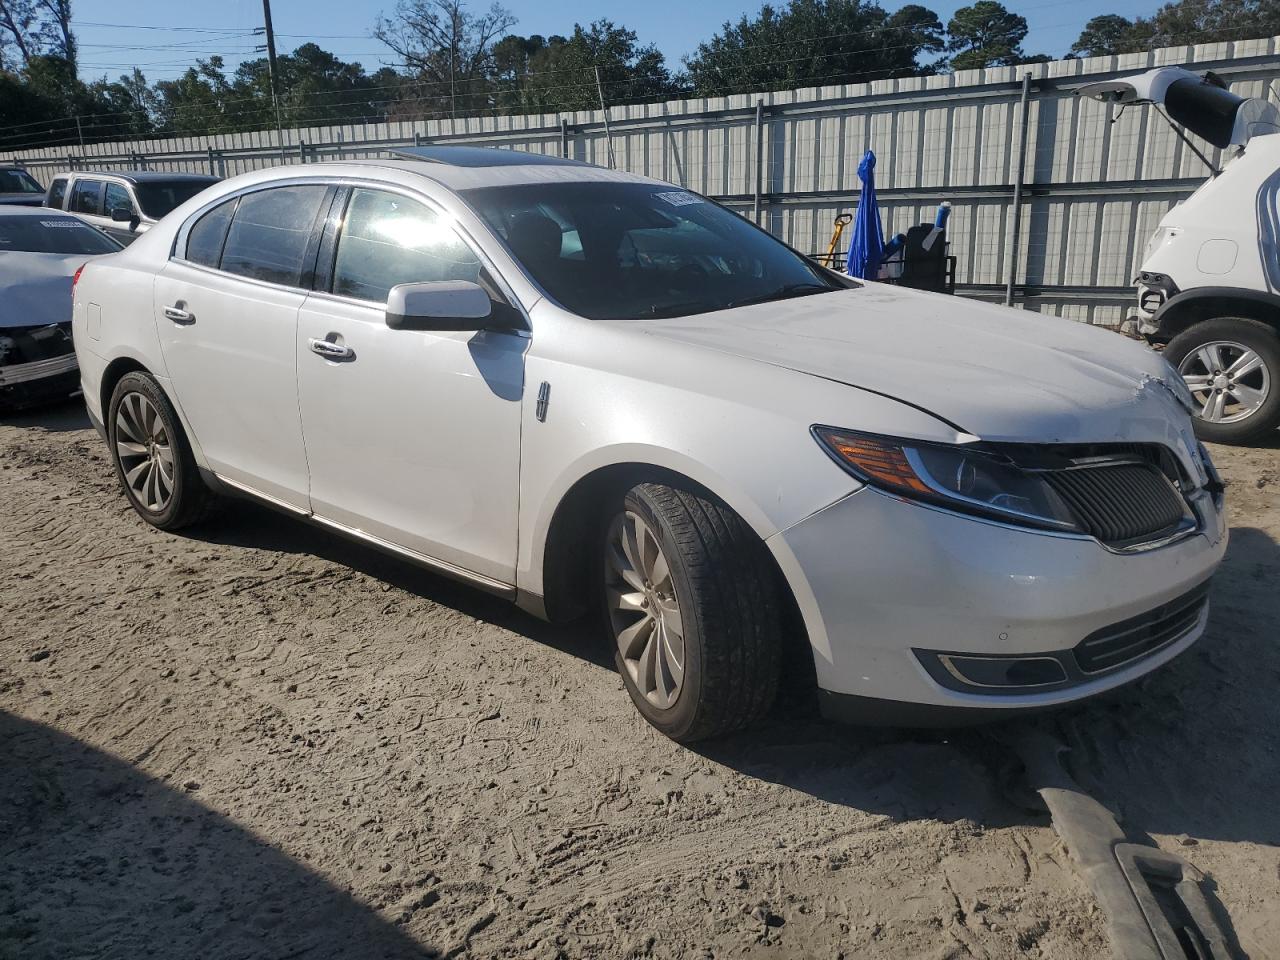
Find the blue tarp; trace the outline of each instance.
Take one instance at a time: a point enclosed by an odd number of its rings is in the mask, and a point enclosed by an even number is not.
[[[848,253],[847,272],[854,277],[875,279],[883,255],[884,238],[879,213],[874,180],[875,154],[869,149],[858,166],[858,175],[863,184],[855,216],[854,229]]]

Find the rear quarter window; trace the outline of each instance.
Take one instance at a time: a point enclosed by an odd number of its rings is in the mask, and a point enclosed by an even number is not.
[[[229,225],[236,208],[236,198],[222,203],[204,214],[194,223],[188,234],[184,258],[189,262],[217,269],[220,263]]]

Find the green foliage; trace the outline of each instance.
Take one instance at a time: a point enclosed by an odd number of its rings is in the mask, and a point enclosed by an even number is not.
[[[366,120],[438,118],[482,113],[569,112],[599,108],[596,72],[607,103],[814,86],[1037,61],[1049,58],[1022,50],[1028,23],[995,0],[979,0],[958,10],[946,25],[927,7],[913,2],[890,14],[873,0],[779,0],[724,26],[686,59],[683,72],[673,72],[655,46],[642,44],[634,31],[606,19],[575,27],[569,36],[511,35],[515,17],[499,4],[472,9],[466,0],[398,0],[390,16],[378,19],[374,33],[400,60],[370,73],[310,42],[278,57],[279,121],[288,127]],[[275,128],[277,119],[267,59],[248,60],[229,73],[220,56],[198,61],[175,79],[149,84],[139,68],[110,81],[106,76],[86,84],[78,76],[70,0],[0,0],[0,150],[165,135],[197,135]],[[1173,0],[1147,19],[1107,14],[1091,18],[1071,49],[1071,56],[1097,56],[1202,42],[1280,35],[1280,0]]]
[[[598,67],[601,87],[609,103],[678,95],[679,87],[666,67],[663,55],[653,45],[639,46],[636,34],[607,20],[599,20],[586,27],[577,24],[571,37],[506,37],[496,50],[499,68],[495,80],[495,104],[512,112],[564,112],[595,109],[600,105],[595,73]]]
[[[979,0],[971,6],[958,9],[946,27],[949,35],[948,49],[953,55],[950,61],[951,68],[958,70],[1010,65],[1025,62],[1049,59],[1043,55],[1028,56],[1020,46],[1028,31],[1028,26],[1024,17],[1011,12],[995,0]]]
[[[1079,56],[1087,57],[1111,55],[1125,52],[1134,26],[1133,22],[1122,16],[1115,14],[1106,14],[1092,18],[1085,26],[1082,32],[1070,49],[1070,53]]]
[[[1269,37],[1280,34],[1280,0],[1178,0],[1163,6],[1150,18],[1127,19],[1116,15],[1105,15],[1089,21],[1071,51],[1081,55],[1103,55],[1143,51],[1157,47],[1176,46],[1250,38]]]
[[[685,64],[693,92],[708,95],[751,90],[773,90],[801,86],[844,83],[909,75],[921,72],[920,53],[942,50],[942,24],[935,14],[920,5],[909,5],[891,16],[879,5],[861,0],[791,0],[785,8],[764,5],[754,17],[743,16],[737,23],[725,23],[718,34],[701,44]]]

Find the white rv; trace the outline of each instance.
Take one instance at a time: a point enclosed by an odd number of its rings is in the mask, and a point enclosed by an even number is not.
[[[1228,91],[1214,74],[1199,77],[1181,68],[1159,68],[1136,76],[1085,85],[1079,93],[1119,104],[1153,104],[1194,151],[1196,146],[1182,133],[1185,129],[1225,152],[1221,170],[1201,155],[1214,174],[1188,198],[1168,212],[1148,242],[1137,278],[1137,331],[1151,343],[1164,346],[1165,355],[1182,375],[1196,400],[1196,432],[1205,440],[1233,443],[1250,442],[1271,434],[1280,424],[1280,135],[1280,111],[1263,99],[1244,99]]]

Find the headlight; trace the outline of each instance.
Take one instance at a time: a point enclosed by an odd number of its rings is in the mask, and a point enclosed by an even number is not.
[[[956,445],[927,443],[865,434],[816,425],[812,432],[834,460],[859,479],[875,487],[911,499],[1008,522],[1045,529],[1077,531],[1082,530],[1065,503],[1042,478],[997,455]]]

